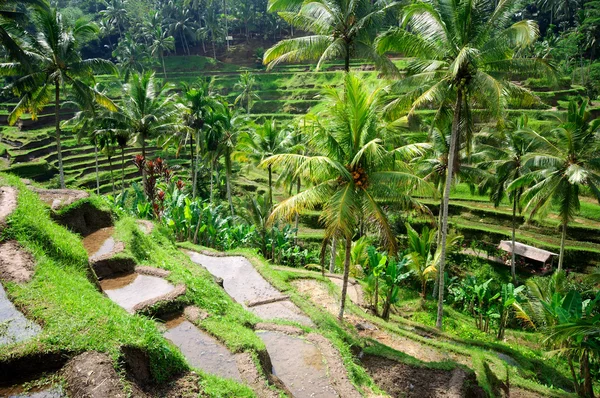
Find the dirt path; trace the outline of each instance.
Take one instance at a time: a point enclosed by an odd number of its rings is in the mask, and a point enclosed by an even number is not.
[[[223,286],[227,293],[237,302],[264,319],[284,319],[294,321],[309,326],[313,325],[312,321],[301,312],[299,308],[285,297],[258,273],[251,263],[246,258],[239,256],[211,256],[191,251],[186,251],[192,261],[207,269],[211,274],[223,280]]]
[[[15,188],[11,187],[0,187],[0,225],[5,226],[7,217],[16,209],[17,205],[17,198],[18,192]]]
[[[438,362],[450,360],[470,366],[472,366],[470,359],[451,352],[446,352],[411,339],[400,336],[378,328],[359,316],[346,312],[345,319],[357,326],[358,333],[361,337],[370,338],[399,351],[426,362]],[[302,294],[308,297],[315,305],[320,306],[335,316],[339,308],[339,301],[330,294],[326,286],[322,283],[313,279],[301,279],[292,282],[292,285]]]
[[[91,195],[88,192],[79,190],[65,189],[47,189],[31,187],[32,191],[37,193],[41,200],[50,206],[54,210],[67,206],[79,200],[87,198]]]
[[[20,283],[28,282],[32,277],[34,273],[35,261],[32,255],[24,250],[16,241],[8,241],[0,243],[0,280],[11,281],[11,282]]]

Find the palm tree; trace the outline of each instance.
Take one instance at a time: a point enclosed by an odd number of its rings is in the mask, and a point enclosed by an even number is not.
[[[70,90],[72,95],[82,98],[87,97],[94,100],[107,109],[116,110],[115,104],[104,95],[93,88],[95,73],[117,73],[114,65],[109,61],[97,58],[83,60],[79,52],[80,44],[98,32],[95,25],[80,20],[72,27],[68,26],[56,10],[40,9],[34,15],[37,34],[35,39],[28,40],[27,55],[31,60],[26,66],[18,62],[0,64],[0,74],[19,77],[9,87],[20,99],[8,118],[9,124],[13,124],[26,112],[30,113],[34,119],[43,108],[54,99],[55,121],[55,131],[59,168],[60,187],[65,189],[64,173],[62,157],[60,119],[61,90]]]
[[[122,193],[124,193],[125,187],[125,149],[130,138],[129,131],[122,129],[117,133],[115,137],[117,144],[121,151],[121,185]]]
[[[409,145],[387,151],[381,139],[381,90],[370,91],[364,82],[353,74],[346,74],[342,91],[331,88],[325,91],[324,96],[328,99],[327,110],[318,116],[327,123],[311,140],[310,144],[317,156],[287,153],[269,156],[262,164],[266,166],[280,166],[294,169],[296,175],[312,181],[314,185],[280,203],[274,210],[271,219],[280,218],[291,219],[296,213],[322,206],[321,220],[325,226],[324,246],[335,236],[345,241],[344,275],[339,318],[343,317],[351,255],[352,241],[362,221],[367,220],[380,232],[383,243],[393,256],[397,251],[397,242],[387,217],[378,200],[384,198],[389,202],[396,202],[407,207],[416,204],[411,195],[425,192],[431,186],[413,174],[408,165],[400,160],[423,154],[423,148],[418,145]]]
[[[72,131],[77,135],[78,143],[84,137],[89,139],[94,147],[94,157],[96,181],[96,194],[100,194],[98,151],[99,141],[98,143],[99,132],[102,128],[103,115],[101,111],[105,110],[94,101],[90,101],[88,97],[71,96],[69,100],[62,105],[67,106],[73,106],[80,110],[70,119],[64,122],[72,127]]]
[[[126,33],[123,39],[119,40],[118,44],[113,52],[113,57],[115,57],[122,77],[124,82],[128,82],[132,73],[140,73],[143,71],[148,59],[147,51],[131,37],[130,33]]]
[[[221,107],[221,111],[216,113],[216,122],[223,133],[220,142],[220,150],[223,155],[225,163],[227,200],[229,204],[231,216],[234,217],[234,210],[232,198],[231,178],[232,172],[232,156],[237,144],[240,128],[243,124],[244,121],[225,101]]]
[[[127,11],[124,4],[123,0],[112,0],[109,2],[105,2],[105,9],[99,12],[107,22],[115,27],[119,34],[119,39],[123,38],[123,32],[127,19]]]
[[[385,0],[359,0],[355,1],[339,0],[269,0],[268,11],[277,12],[291,25],[305,31],[313,33],[314,35],[283,40],[276,44],[264,53],[263,62],[271,68],[282,62],[299,62],[309,60],[318,60],[317,71],[325,61],[333,59],[344,59],[344,69],[347,73],[350,69],[350,60],[352,56],[374,60],[383,69],[390,73],[394,71],[392,64],[387,57],[383,57],[374,52],[372,44],[383,17],[401,3]]]
[[[173,37],[168,34],[168,32],[163,32],[162,27],[157,25],[154,30],[152,45],[150,47],[152,57],[153,56],[158,56],[163,68],[163,75],[166,80],[167,77],[164,56],[164,51],[171,51],[175,49],[175,41]]]
[[[115,190],[115,183],[113,170],[112,159],[114,155],[115,151],[116,137],[113,130],[107,129],[101,132],[98,136],[98,143],[101,151],[106,155],[109,162],[110,175],[112,187],[112,193],[114,196]]]
[[[200,159],[200,154],[205,152],[205,139],[201,136],[202,132],[212,128],[209,123],[211,119],[210,114],[217,112],[221,109],[222,105],[219,101],[218,97],[213,91],[211,87],[211,81],[200,81],[196,84],[191,86],[184,84],[182,88],[183,95],[180,99],[179,111],[182,112],[183,125],[187,128],[181,128],[178,135],[171,137],[178,140],[179,146],[189,143],[192,174],[192,195],[195,199],[197,192],[197,170]],[[197,146],[194,150],[194,140]]]
[[[508,0],[500,2],[473,2],[469,0],[434,0],[430,2],[418,1],[405,7],[401,27],[391,29],[379,37],[376,44],[380,53],[393,52],[415,58],[407,67],[411,76],[400,81],[397,85],[409,92],[392,102],[388,108],[389,113],[410,108],[410,112],[427,105],[434,105],[438,110],[436,118],[448,113],[448,104],[454,103],[451,139],[442,210],[441,246],[442,250],[439,272],[443,276],[446,257],[445,251],[448,228],[448,206],[450,191],[461,135],[466,136],[468,142],[473,126],[471,105],[475,104],[491,116],[496,117],[502,113],[508,97],[512,95],[528,96],[529,92],[510,82],[511,73],[526,70],[533,72],[549,71],[546,65],[540,61],[515,57],[516,51],[533,43],[538,37],[537,25],[532,21],[524,20],[517,22],[506,29],[520,3],[515,0]],[[441,329],[443,320],[444,280],[440,277],[438,308],[436,326]]]
[[[147,140],[153,138],[158,137],[174,129],[174,119],[177,113],[174,105],[175,99],[173,95],[169,93],[169,86],[157,83],[154,72],[147,72],[141,75],[134,74],[128,84],[124,85],[123,96],[123,101],[119,115],[122,127],[141,147],[141,155],[145,160]],[[146,186],[146,174],[144,170],[142,174],[144,187]],[[121,133],[117,129],[116,136]]]
[[[234,85],[234,89],[240,89],[241,93],[237,96],[234,102],[235,105],[245,101],[247,113],[249,114],[253,104],[254,100],[260,100],[260,98],[255,91],[255,77],[249,72],[247,71],[240,75],[240,81]]]
[[[592,121],[587,108],[588,101],[584,101],[579,107],[573,100],[569,105],[567,114],[562,124],[551,132],[551,137],[547,138],[533,131],[528,132],[532,138],[538,141],[541,146],[539,152],[530,154],[528,161],[534,170],[522,176],[509,185],[508,190],[515,190],[530,186],[523,193],[523,200],[526,204],[525,211],[531,211],[530,217],[534,217],[537,213],[549,211],[552,204],[557,204],[561,223],[561,239],[558,270],[562,270],[564,259],[564,252],[568,223],[580,209],[579,194],[582,188],[586,187],[600,203],[600,148],[598,144],[598,130],[600,126],[600,118]]]
[[[517,215],[517,210],[521,211],[519,204],[523,192],[522,188],[507,192],[507,188],[511,183],[527,173],[528,169],[525,161],[526,155],[536,150],[536,140],[532,140],[528,134],[527,117],[523,116],[500,133],[498,137],[491,136],[489,142],[481,143],[480,148],[487,153],[490,160],[481,164],[485,168],[489,168],[495,172],[496,180],[491,191],[491,199],[497,208],[507,195],[512,204],[512,243],[511,272],[513,283],[517,285],[516,272],[515,243],[516,239]]]
[[[29,6],[35,9],[45,9],[49,5],[43,0],[0,0],[0,44],[6,51],[10,59],[14,60],[25,66],[31,61],[26,55],[19,42],[24,39],[23,35],[25,28],[19,24],[25,20],[25,11],[23,7]]]
[[[275,119],[271,119],[264,122],[262,126],[252,130],[242,137],[240,143],[242,150],[246,152],[250,158],[258,164],[262,163],[265,159],[273,157],[274,155],[283,154],[288,151],[290,144],[290,136],[288,131],[279,127]],[[272,191],[273,181],[273,163],[265,163],[268,171],[268,198],[270,207],[273,208],[273,195]]]

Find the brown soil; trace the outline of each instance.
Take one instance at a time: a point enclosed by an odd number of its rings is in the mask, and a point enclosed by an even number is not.
[[[0,386],[9,386],[24,381],[33,380],[38,376],[44,373],[51,373],[60,369],[68,360],[72,353],[64,351],[57,351],[53,352],[44,352],[46,353],[37,352],[17,357],[10,357],[0,362]]]
[[[84,398],[127,397],[124,387],[119,376],[115,370],[111,360],[107,355],[96,352],[86,352],[75,357],[69,361],[63,371],[68,386],[67,389],[71,396]]]
[[[362,306],[364,302],[364,297],[361,285],[357,283],[351,284],[353,283],[348,283],[347,289],[347,293],[348,297],[351,301],[357,305]],[[336,278],[330,277],[329,279],[341,290],[343,285],[343,279]]]
[[[195,323],[199,321],[203,320],[209,317],[209,314],[205,311],[197,307],[193,306],[189,306],[184,309],[184,316],[191,322]]]
[[[31,190],[37,193],[42,201],[51,206],[52,209],[55,210],[69,205],[79,200],[87,198],[90,196],[88,192],[79,190],[63,189],[45,189],[33,187],[32,186]]]
[[[189,398],[195,398],[205,396],[200,388],[201,378],[194,372],[189,372],[167,383],[163,383],[159,385],[155,385],[150,388],[148,392],[154,397],[166,397]]]
[[[16,241],[7,241],[0,244],[0,279],[3,280],[19,283],[28,282],[32,277],[34,273],[35,261],[32,255],[24,250]]]
[[[370,338],[401,352],[405,353],[418,359],[427,362],[438,362],[451,360],[468,366],[472,366],[470,358],[465,357],[451,352],[443,352],[435,348],[411,339],[394,334],[376,327],[366,329],[364,328],[357,328],[360,336],[364,338]],[[306,296],[316,305],[322,307],[332,314],[337,315],[339,308],[339,301],[331,295],[326,287],[323,283],[313,279],[300,279],[292,282],[292,285],[302,294]],[[344,316],[345,319],[355,325],[360,325],[369,324],[366,320],[356,315],[346,312]]]
[[[112,278],[103,280],[100,283],[102,290],[113,290],[122,288],[130,284],[137,278],[138,274],[136,273],[131,273]]]
[[[510,388],[510,397],[513,398],[544,398],[544,395],[534,392],[531,391],[518,388]]]
[[[258,397],[273,398],[279,397],[278,392],[270,388],[267,383],[267,380],[264,375],[258,371],[250,353],[245,352],[235,355],[237,367],[241,377],[245,384],[251,387],[257,395]]]
[[[17,205],[17,200],[18,192],[15,188],[11,187],[0,187],[0,225],[5,226],[7,217],[16,209]]]
[[[304,334],[303,330],[295,326],[269,323],[257,323],[255,326],[255,330],[275,331],[291,335],[300,335]]]
[[[170,271],[158,268],[146,266],[136,266],[134,271],[140,274],[159,277],[164,278],[168,277],[170,275]]]
[[[176,299],[181,296],[185,295],[186,291],[186,285],[178,285],[171,291],[161,296],[150,299],[135,305],[132,312],[137,312],[142,311],[159,303],[163,302],[172,301]]]
[[[72,208],[60,215],[55,213],[52,214],[52,218],[58,223],[66,227],[72,231],[81,235],[86,236],[102,228],[108,227],[112,225],[112,217],[110,212],[99,209],[87,202],[83,202],[78,206]]]
[[[456,369],[452,371],[414,367],[382,357],[370,355],[365,355],[362,359],[363,364],[378,386],[393,397],[422,398],[446,398],[479,397],[479,390],[471,391],[467,386],[466,379],[466,373],[461,369]]]
[[[154,224],[151,221],[147,220],[137,220],[137,223],[140,228],[146,235],[151,234],[154,228]]]

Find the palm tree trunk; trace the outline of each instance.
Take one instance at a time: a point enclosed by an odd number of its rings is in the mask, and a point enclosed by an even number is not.
[[[142,157],[146,162],[146,141],[144,136],[141,137],[142,153]],[[144,190],[146,193],[147,177],[146,170],[144,166],[142,169],[142,178]]]
[[[296,213],[295,218],[295,233],[294,244],[296,245],[298,244],[298,240],[299,220],[299,213]],[[297,194],[301,193],[300,192],[301,186],[301,181],[299,177],[297,180]]]
[[[345,50],[346,48],[345,57],[344,69],[347,74],[350,70],[350,43],[346,41]]]
[[[115,191],[115,185],[113,172],[112,161],[112,156],[110,156],[108,157],[110,172],[112,188],[112,195],[114,195]],[[110,151],[110,148],[109,149]]]
[[[215,41],[213,37],[212,43],[213,53],[213,57],[216,61],[217,60],[216,53]]]
[[[195,196],[195,176],[194,157],[193,138],[191,135],[190,140],[190,151],[191,171],[192,176],[191,174],[193,196]]]
[[[193,180],[194,184],[193,186],[192,193],[193,199],[195,199],[197,195],[197,191],[198,171],[199,158],[200,154],[198,148],[196,148],[196,161],[195,166],[193,169]],[[198,131],[196,135],[196,140],[198,146],[200,142],[200,132]]]
[[[57,150],[57,155],[59,167],[59,174],[60,186],[63,190],[66,187],[65,184],[64,172],[62,154],[61,140],[60,121],[60,83],[57,81],[55,81],[55,130]]]
[[[231,182],[231,172],[232,167],[231,160],[231,155],[228,149],[225,155],[226,179],[226,185],[227,197],[230,209],[232,219],[234,216],[234,209],[232,201]]]
[[[514,285],[516,286],[517,282],[516,275],[516,261],[515,248],[516,236],[515,238],[516,232],[516,221],[517,199],[516,193],[513,198],[513,203],[512,226],[512,247],[511,252],[512,250],[511,259],[511,273]]]
[[[99,178],[99,174],[98,155],[98,149],[96,139],[94,139],[94,152],[95,164],[96,184],[96,191],[97,195],[100,195],[99,186],[100,188]]]
[[[161,59],[163,70],[164,79],[166,80],[167,79],[166,66],[165,68],[164,54],[161,53]]]
[[[448,229],[448,207],[453,174],[454,170],[455,154],[459,139],[459,131],[463,101],[463,88],[459,87],[458,89],[451,135],[446,180],[444,191],[444,196],[442,210],[442,220],[441,249],[441,254],[439,268],[438,301],[436,327],[442,329],[443,313],[444,291],[444,271],[446,256],[446,245]]]
[[[124,154],[125,146],[121,147],[121,172],[122,176],[121,177],[122,189],[122,193],[124,193],[125,187],[125,167]]]
[[[345,304],[347,292],[348,279],[349,275],[351,256],[351,251],[352,239],[351,235],[346,236],[345,255],[344,267],[343,282],[341,297],[340,312],[339,310],[338,318],[343,321],[343,316],[345,308]]]
[[[561,240],[560,247],[559,258],[558,271],[561,271],[563,266],[564,257],[564,253],[566,237],[567,228],[568,220],[566,217],[563,217],[562,226]]]
[[[271,164],[269,164],[268,169],[268,181],[269,187],[268,191],[269,199],[269,211],[272,211],[273,205],[272,185],[272,168]]]
[[[214,180],[214,175],[213,177],[214,169],[214,163],[211,159],[210,174],[210,203],[213,204],[213,198]]]
[[[337,244],[337,240],[335,236],[334,236],[332,240],[331,249],[331,256],[330,261],[329,270],[330,274],[335,272],[335,263]]]

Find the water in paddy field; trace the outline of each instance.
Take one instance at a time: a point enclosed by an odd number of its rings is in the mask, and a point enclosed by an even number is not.
[[[113,251],[115,247],[115,241],[112,236],[114,232],[114,227],[107,227],[99,230],[87,236],[83,240],[83,245],[87,252],[89,257],[99,257],[107,254]]]
[[[208,373],[219,376],[224,378],[242,381],[236,362],[235,357],[222,345],[213,337],[204,332],[188,321],[182,316],[170,320],[165,325],[167,329],[163,336],[174,343],[180,350],[191,365]]]
[[[328,377],[327,368],[322,355],[315,345],[301,338],[278,332],[264,331],[256,332],[265,343],[268,352],[273,366],[273,372],[285,385],[296,398],[328,398],[339,397],[331,385]]]
[[[16,308],[10,300],[9,300],[3,287],[0,284],[0,346],[23,341],[33,337],[41,332],[40,326],[29,320],[19,311]]]
[[[63,398],[67,396],[61,387],[48,386],[36,388],[26,388],[22,385],[17,385],[19,386],[15,386],[4,388],[0,388],[0,397],[15,398]]]
[[[188,252],[192,261],[204,267],[213,275],[223,279],[223,286],[226,292],[236,301],[245,306],[249,302],[253,302],[281,297],[282,293],[277,290],[266,280],[260,274],[246,258],[239,256],[213,257],[194,252]],[[264,319],[284,319],[298,322],[305,325],[313,325],[312,320],[303,314],[297,306],[289,300],[285,300],[251,307],[248,309]]]
[[[110,299],[125,309],[131,312],[137,304],[162,296],[176,289],[171,283],[162,278],[141,274],[133,273],[113,278],[102,280],[100,283],[102,289]]]

